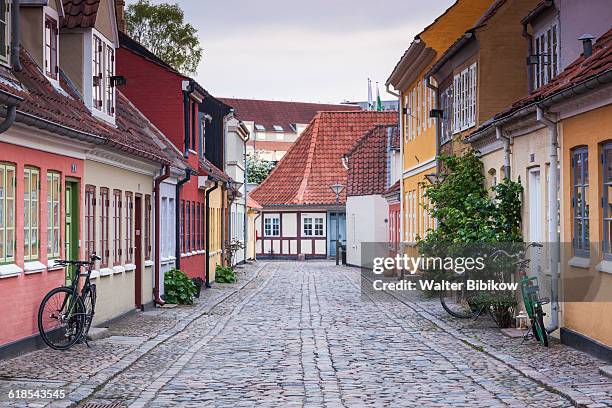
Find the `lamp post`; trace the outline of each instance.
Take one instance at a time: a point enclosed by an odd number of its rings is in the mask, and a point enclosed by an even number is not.
[[[339,265],[339,215],[338,211],[339,205],[339,201],[340,193],[344,190],[344,185],[337,183],[331,186],[330,185],[331,190],[335,193],[336,199],[336,251],[335,255],[336,261],[336,265]]]

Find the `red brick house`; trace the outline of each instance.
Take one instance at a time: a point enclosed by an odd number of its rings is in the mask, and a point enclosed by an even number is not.
[[[346,188],[341,192],[337,206],[336,197],[330,187],[337,183],[347,186],[347,173],[343,163],[343,156],[367,130],[378,124],[393,123],[397,118],[397,112],[358,111],[319,112],[281,160],[265,181],[250,194],[263,208],[257,227],[257,258],[298,258],[301,254],[306,258],[324,258],[335,255],[336,231],[336,222],[339,222],[339,241],[345,244],[346,237],[345,216]]]

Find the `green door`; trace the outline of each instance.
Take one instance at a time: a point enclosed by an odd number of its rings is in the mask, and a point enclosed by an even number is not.
[[[78,183],[74,181],[66,181],[65,196],[65,259],[70,260],[77,260],[78,258],[79,225],[78,208]],[[67,275],[65,279],[69,280],[74,271],[68,267],[66,270]]]

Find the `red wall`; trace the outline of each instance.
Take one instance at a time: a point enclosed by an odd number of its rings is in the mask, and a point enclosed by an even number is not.
[[[184,143],[184,127],[182,82],[185,78],[155,64],[124,48],[119,48],[117,52],[116,69],[117,74],[125,77],[126,85],[120,86],[119,90],[170,140],[182,151]]]
[[[83,176],[83,161],[78,159],[49,153],[0,142],[0,161],[16,165],[16,200],[15,204],[16,216],[16,264],[23,269],[24,265],[24,251],[23,247],[24,239],[24,195],[23,174],[24,166],[36,167],[40,170],[39,237],[39,261],[45,265],[47,264],[46,248],[47,244],[47,210],[46,199],[47,195],[46,174],[48,170],[60,172],[62,177],[61,214],[61,239],[60,246],[61,256],[64,256],[65,210],[64,195],[65,177],[70,177],[81,180]],[[18,276],[0,279],[0,311],[0,345],[26,337],[38,332],[37,323],[37,315],[39,306],[45,294],[53,288],[63,285],[65,281],[65,274],[63,269],[51,271],[45,271],[28,275],[22,273]],[[79,216],[81,199],[83,192],[83,187],[82,182],[79,200]],[[73,173],[71,167],[75,163],[77,171]]]

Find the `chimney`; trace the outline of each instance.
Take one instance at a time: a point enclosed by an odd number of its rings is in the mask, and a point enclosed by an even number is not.
[[[123,0],[115,0],[115,10],[118,30],[122,32],[125,32],[125,1]]]
[[[585,59],[591,56],[592,54],[592,42],[595,37],[590,34],[583,34],[578,40],[582,41],[583,47],[583,54]]]

